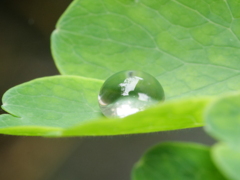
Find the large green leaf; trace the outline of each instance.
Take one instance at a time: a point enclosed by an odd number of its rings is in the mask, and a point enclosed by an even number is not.
[[[240,76],[239,72],[240,66],[240,23],[239,19],[240,15],[238,11],[239,5],[238,0],[209,0],[205,1],[193,0],[79,0],[75,0],[60,19],[52,36],[52,50],[56,64],[62,74],[70,74],[104,80],[113,73],[126,69],[130,69],[143,70],[152,74],[161,82],[168,98],[175,98],[181,96],[204,95],[214,95],[234,90],[240,89]]]
[[[150,149],[140,160],[135,166],[132,173],[132,180],[204,180],[202,179],[211,180],[223,180],[225,179],[219,172],[211,161],[209,148],[201,145],[195,144],[168,143],[164,143],[156,146]]]
[[[240,173],[239,169],[240,165],[240,154],[239,150],[233,149],[230,147],[224,144],[218,144],[213,148],[212,153],[213,159],[215,162],[216,166],[218,166],[221,171],[230,179],[235,180],[240,180]]]
[[[12,115],[6,114],[0,116],[0,133],[24,135],[66,136],[83,135],[110,135],[125,134],[140,133],[169,130],[202,126],[202,115],[205,107],[212,98],[186,99],[179,101],[171,101],[158,105],[143,112],[138,113],[122,119],[107,119],[102,117],[98,106],[97,97],[102,81],[88,78],[84,78],[77,76],[55,76],[37,79],[15,87],[6,92],[3,98],[3,108]]]

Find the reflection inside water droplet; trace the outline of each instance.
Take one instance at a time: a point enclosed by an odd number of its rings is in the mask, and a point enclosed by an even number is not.
[[[126,116],[130,115],[143,110],[152,105],[164,100],[164,92],[162,87],[158,81],[154,77],[147,73],[140,71],[122,71],[113,75],[106,80],[101,89],[98,98],[100,107],[103,114],[108,117],[118,117],[122,118]]]

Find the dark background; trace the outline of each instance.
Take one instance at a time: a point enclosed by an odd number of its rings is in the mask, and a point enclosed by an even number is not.
[[[148,148],[157,143],[165,141],[193,141],[211,145],[214,141],[207,136],[201,128],[195,128],[182,130],[148,134],[123,136],[105,137],[91,137],[57,138],[27,137],[16,136],[0,135],[0,179],[3,180],[129,180],[132,166]],[[70,3],[70,0],[0,0],[0,97],[7,90],[16,85],[33,79],[39,77],[59,74],[53,62],[50,51],[50,44],[49,39],[58,18]],[[1,109],[0,113],[5,113]]]

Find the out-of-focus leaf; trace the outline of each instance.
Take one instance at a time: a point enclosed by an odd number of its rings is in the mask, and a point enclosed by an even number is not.
[[[132,172],[132,180],[204,180],[202,179],[211,180],[226,180],[219,172],[211,161],[209,148],[205,146],[197,144],[173,143],[164,143],[156,146],[150,149],[139,161],[135,166]]]

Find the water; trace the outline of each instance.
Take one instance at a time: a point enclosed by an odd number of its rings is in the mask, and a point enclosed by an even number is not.
[[[98,98],[100,107],[103,114],[107,117],[117,117],[122,118],[129,115],[137,112],[142,111],[148,107],[157,103],[164,100],[164,92],[162,87],[160,83],[152,76],[146,72],[138,71],[130,70],[132,71],[122,71],[115,74],[108,78],[103,85],[100,91]]]

